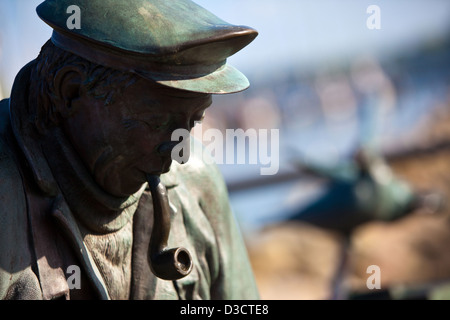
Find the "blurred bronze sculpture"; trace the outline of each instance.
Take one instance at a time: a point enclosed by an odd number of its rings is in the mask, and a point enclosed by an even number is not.
[[[188,163],[182,165],[173,161],[171,151],[178,142],[170,139],[175,129],[191,130],[196,121],[200,121],[211,104],[212,95],[239,92],[250,86],[244,75],[226,63],[227,58],[248,45],[258,35],[254,29],[229,24],[189,0],[47,0],[37,7],[37,14],[54,29],[52,39],[44,45],[38,58],[25,66],[16,77],[10,98],[0,102],[0,199],[0,299],[257,299],[258,293],[242,237],[230,209],[226,187],[217,168],[204,162],[199,154],[191,153]],[[78,24],[69,24],[70,13],[73,8],[79,9]],[[80,281],[68,281],[69,276],[78,276]]]
[[[400,218],[410,213],[422,204],[418,193],[400,178],[396,177],[380,153],[373,148],[367,147],[361,147],[356,150],[351,160],[347,163],[329,167],[311,163],[307,164],[299,164],[299,168],[305,173],[322,178],[327,182],[324,194],[319,197],[293,215],[290,219],[310,223],[322,227],[335,230],[348,235],[358,226],[373,220],[392,221]]]

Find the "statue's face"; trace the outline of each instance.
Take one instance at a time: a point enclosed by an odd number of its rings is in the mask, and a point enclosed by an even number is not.
[[[96,99],[85,94],[72,102],[72,107],[76,108],[76,112],[64,122],[64,128],[79,153],[98,184],[106,191],[117,196],[125,196],[130,195],[138,191],[146,181],[146,174],[159,174],[168,172],[172,162],[171,151],[176,144],[170,140],[174,130],[181,129],[191,130],[196,121],[201,121],[205,113],[205,109],[211,105],[212,101],[211,95],[193,93],[157,86],[146,79],[141,79],[124,90],[123,94],[116,96],[113,104],[105,106],[103,101]]]

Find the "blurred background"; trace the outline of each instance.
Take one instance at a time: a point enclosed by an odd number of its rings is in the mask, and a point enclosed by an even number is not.
[[[234,95],[216,96],[204,122],[204,128],[229,129],[279,129],[280,170],[275,176],[260,176],[261,165],[219,165],[229,189],[232,206],[245,238],[262,299],[428,299],[449,298],[447,284],[450,279],[450,254],[446,251],[450,237],[450,222],[446,204],[450,191],[450,55],[450,2],[446,0],[345,0],[341,1],[325,0],[230,0],[226,1],[196,0],[203,6],[230,23],[248,25],[258,30],[260,35],[251,45],[229,59],[229,63],[245,73],[251,82],[250,90]],[[8,97],[15,76],[22,66],[36,57],[41,47],[51,35],[51,29],[36,17],[35,8],[41,0],[2,0],[0,14],[0,97]],[[381,290],[369,290],[367,268],[372,265],[380,266]],[[367,23],[375,16],[366,10],[372,5],[378,5],[381,29],[370,29]]]

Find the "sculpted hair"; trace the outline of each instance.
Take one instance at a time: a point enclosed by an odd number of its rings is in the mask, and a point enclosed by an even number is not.
[[[49,40],[42,48],[30,77],[29,105],[30,109],[30,113],[39,132],[43,132],[51,126],[58,125],[62,116],[61,107],[55,103],[55,99],[59,98],[54,85],[56,74],[62,67],[69,66],[73,66],[79,69],[81,75],[85,75],[81,84],[85,88],[87,93],[96,99],[100,99],[104,101],[105,106],[112,104],[116,96],[121,94],[123,90],[134,83],[138,80],[138,76],[133,74],[116,70],[99,65],[57,47]]]

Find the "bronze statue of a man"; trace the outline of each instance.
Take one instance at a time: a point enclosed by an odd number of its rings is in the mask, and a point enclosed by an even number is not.
[[[54,29],[51,40],[44,45],[38,58],[25,66],[16,77],[10,99],[0,101],[0,299],[257,299],[258,294],[244,243],[230,209],[226,187],[217,168],[204,162],[201,155],[191,153],[189,161],[182,165],[173,161],[172,150],[178,142],[171,139],[172,133],[179,128],[190,130],[196,121],[200,121],[211,102],[211,95],[242,91],[248,87],[248,81],[241,73],[226,63],[227,58],[249,44],[258,35],[254,29],[229,24],[189,0],[47,0],[37,7],[37,14]],[[79,10],[79,25],[69,24],[70,13]],[[79,272],[79,281],[67,279]]]

